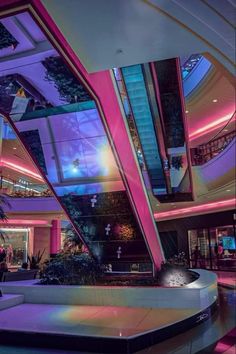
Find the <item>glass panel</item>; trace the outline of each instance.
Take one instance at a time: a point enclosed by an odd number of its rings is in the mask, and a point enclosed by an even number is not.
[[[27,261],[28,236],[28,229],[12,229],[2,228],[0,231],[4,238],[1,243],[0,246],[0,262],[4,260],[4,257],[8,265],[8,267],[20,266],[22,263]]]
[[[214,269],[223,270],[236,270],[236,246],[234,230],[233,225],[229,225],[227,226],[223,226],[210,229],[211,247],[213,261],[213,265]]]
[[[62,205],[81,238],[89,249],[101,262],[117,264],[122,263],[128,264],[128,268],[134,263],[152,263],[135,213],[120,174],[108,137],[104,124],[89,91],[85,86],[67,67],[63,58],[62,59],[27,13],[4,19],[5,23],[10,22],[23,23],[18,30],[24,27],[24,32],[21,37],[21,45],[25,44],[25,32],[30,31],[29,36],[33,36],[37,32],[40,36],[40,42],[35,38],[34,43],[37,48],[35,55],[30,55],[32,48],[27,48],[21,52],[17,59],[11,51],[11,61],[4,57],[0,70],[0,110],[8,114],[26,148],[31,155],[41,174],[47,181]],[[12,137],[6,132],[7,137]],[[40,51],[43,46],[44,50]]]
[[[210,256],[209,249],[208,234],[208,230],[206,229],[198,229],[196,230],[189,230],[188,232],[189,248],[190,262],[190,266],[194,268],[210,268]]]

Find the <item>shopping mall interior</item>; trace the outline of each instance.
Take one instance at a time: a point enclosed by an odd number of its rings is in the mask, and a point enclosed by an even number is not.
[[[235,37],[236,1],[231,0],[1,0],[0,5],[0,263],[7,268],[0,268],[0,346],[0,353],[135,353],[218,353],[235,354],[236,318],[236,234],[235,163],[236,159],[235,92]],[[78,255],[93,260],[102,272],[100,283],[78,282],[73,279],[66,283],[55,277],[45,285],[40,282],[55,263]],[[170,271],[172,279],[158,284],[153,279],[170,278]],[[31,269],[21,272],[24,262]]]

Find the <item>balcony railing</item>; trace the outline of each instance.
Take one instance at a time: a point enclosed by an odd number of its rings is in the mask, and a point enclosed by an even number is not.
[[[223,151],[230,143],[236,136],[236,131],[233,131],[209,142],[207,143],[191,149],[191,156],[192,164],[193,166],[197,166],[202,165],[206,163],[210,160],[215,157]]]
[[[46,185],[40,184],[39,185],[35,184],[29,184],[26,182],[22,180],[23,181],[15,181],[7,177],[7,178],[3,176],[0,176],[0,193],[4,194],[10,197],[19,198],[24,198],[47,197],[51,197],[53,196],[52,192],[48,189]]]

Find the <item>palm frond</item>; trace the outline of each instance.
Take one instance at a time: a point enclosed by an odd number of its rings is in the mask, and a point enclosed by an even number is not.
[[[7,201],[7,196],[3,194],[0,194],[0,220],[5,220],[6,222],[7,218],[7,217],[4,210],[3,206],[8,206],[6,207],[11,208],[11,206],[8,200]]]

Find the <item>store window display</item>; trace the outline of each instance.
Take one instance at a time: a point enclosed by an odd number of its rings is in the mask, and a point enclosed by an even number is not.
[[[215,244],[215,249],[217,249],[217,253],[215,252],[212,260],[212,264],[214,269],[229,270],[236,270],[236,249],[234,229],[232,225],[220,227],[210,229],[209,232],[211,243],[211,249],[214,241]]]
[[[210,252],[208,238],[208,230],[206,229],[198,229],[196,230],[189,230],[188,232],[189,244],[190,266],[194,268],[205,268],[209,269],[210,267]],[[197,262],[196,260],[197,257]]]
[[[4,240],[3,240],[1,245],[0,246],[0,262],[4,261],[7,263],[8,267],[16,267],[21,265],[22,263],[27,261],[28,236],[29,232],[27,228],[25,229],[12,229],[2,228],[0,232],[4,233]]]
[[[188,232],[189,251],[190,257],[190,266],[194,268],[195,267],[205,268],[219,270],[227,270],[229,271],[236,270],[236,250],[235,231],[233,225],[228,225],[219,227],[190,230]],[[196,266],[196,259],[194,257],[194,251],[197,247],[198,251],[198,261]]]

